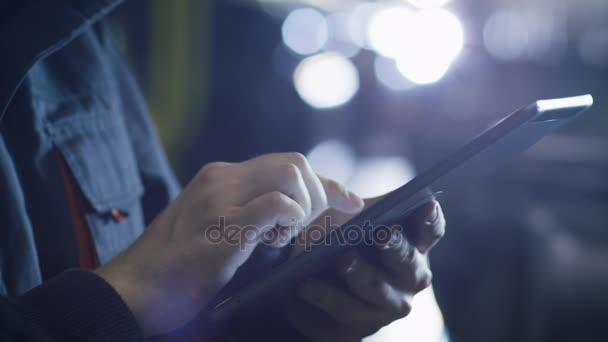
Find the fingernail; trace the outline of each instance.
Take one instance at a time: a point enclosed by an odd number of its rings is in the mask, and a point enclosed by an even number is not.
[[[349,191],[348,194],[349,199],[353,205],[353,209],[362,209],[364,206],[364,202],[362,198],[353,192]]]
[[[273,245],[277,247],[283,247],[290,242],[291,238],[291,228],[289,227],[283,226],[278,229],[278,231],[277,236],[275,240],[274,242],[273,240]]]
[[[438,220],[439,216],[439,207],[438,203],[434,201],[433,204],[433,208],[429,213],[425,221],[424,222],[425,225],[431,226],[436,224]]]
[[[358,261],[357,257],[356,252],[352,251],[349,251],[343,255],[338,258],[336,262],[338,267],[341,272],[346,273],[351,273],[354,271]]]
[[[402,233],[402,231],[401,227],[392,227],[392,235],[390,243],[390,247],[397,246],[407,242],[407,241]]]
[[[401,232],[401,227],[397,226],[392,226],[390,229],[390,239],[385,243],[377,245],[380,250],[385,251],[395,247],[401,244],[403,239],[403,236]]]

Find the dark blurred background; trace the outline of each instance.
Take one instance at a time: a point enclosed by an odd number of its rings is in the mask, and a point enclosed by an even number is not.
[[[431,257],[435,273],[434,290],[420,294],[412,316],[390,326],[369,341],[447,341],[485,341],[539,341],[608,340],[608,118],[603,111],[608,94],[608,3],[604,0],[421,0],[381,1],[329,0],[285,1],[175,0],[130,0],[111,18],[116,38],[135,69],[176,172],[184,183],[207,161],[240,161],[268,152],[297,151],[307,154],[317,171],[347,183],[364,196],[377,195],[396,188],[507,113],[538,99],[593,93],[596,103],[594,109],[579,121],[542,141],[523,157],[443,201],[449,224],[446,237]]]

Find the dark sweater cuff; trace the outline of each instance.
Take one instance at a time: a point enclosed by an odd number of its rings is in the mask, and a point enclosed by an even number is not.
[[[45,282],[40,286],[31,290],[20,298],[26,321],[42,330],[55,340],[92,341],[143,341],[143,337],[134,317],[117,292],[104,280],[93,272],[82,270],[69,270]]]

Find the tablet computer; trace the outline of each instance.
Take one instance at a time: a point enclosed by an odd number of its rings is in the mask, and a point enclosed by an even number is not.
[[[372,229],[381,225],[399,222],[416,208],[445,193],[451,191],[470,182],[474,182],[489,171],[498,167],[527,149],[552,131],[576,118],[593,105],[592,95],[584,95],[575,97],[556,99],[540,100],[505,117],[445,158],[421,173],[413,179],[355,217],[328,235],[323,243],[315,245],[309,252],[287,259],[270,271],[240,284],[229,284],[217,297],[203,313],[205,321],[213,325],[221,322],[240,312],[253,311],[266,299],[275,297],[292,289],[305,279],[322,271],[328,265],[328,261],[332,260],[352,246],[347,240],[349,235],[340,230],[350,227],[364,227],[361,229]]]

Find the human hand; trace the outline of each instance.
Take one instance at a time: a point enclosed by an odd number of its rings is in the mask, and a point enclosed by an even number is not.
[[[304,282],[299,289],[297,297],[290,301],[288,308],[288,317],[291,325],[302,334],[314,341],[356,341],[374,333],[384,326],[409,314],[413,296],[431,284],[431,273],[428,262],[428,252],[443,236],[445,228],[445,220],[439,203],[433,201],[415,211],[406,222],[405,230],[396,229],[390,244],[382,243],[375,244],[379,254],[379,263],[372,263],[362,256],[359,250],[353,248],[336,261],[336,270],[347,285],[347,290],[339,288],[324,280],[315,277]],[[329,215],[336,225],[344,223],[352,216],[331,210],[322,217]],[[304,246],[296,246],[295,254],[303,252]],[[366,201],[367,207],[380,199]]]
[[[122,297],[133,313],[146,336],[167,333],[184,325],[198,313],[234,275],[236,271],[248,258],[261,240],[270,237],[277,245],[290,239],[277,239],[280,234],[297,234],[295,227],[302,227],[329,207],[348,213],[358,213],[364,205],[363,201],[336,182],[316,175],[303,155],[294,153],[265,155],[242,163],[212,163],[203,167],[181,194],[147,229],[135,243],[97,271]]]

